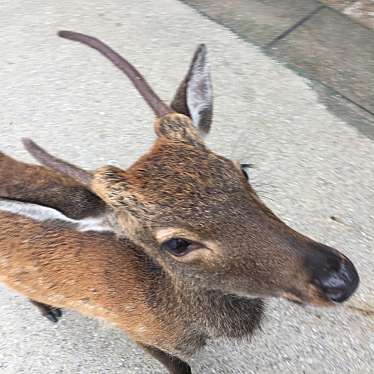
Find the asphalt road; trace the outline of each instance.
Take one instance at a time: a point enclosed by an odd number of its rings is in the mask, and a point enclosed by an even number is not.
[[[213,73],[215,97],[215,121],[208,142],[213,149],[234,159],[256,164],[250,177],[260,194],[270,207],[294,228],[320,241],[338,248],[352,259],[360,272],[361,286],[356,296],[344,306],[331,309],[301,308],[279,300],[269,300],[267,316],[262,331],[249,342],[224,341],[211,344],[193,359],[194,373],[270,373],[347,373],[368,374],[374,372],[374,330],[373,315],[360,309],[374,309],[373,239],[374,235],[374,200],[373,187],[374,143],[328,111],[306,80],[263,54],[258,48],[238,39],[235,35],[176,0],[95,2],[66,0],[58,3],[32,0],[12,1],[0,0],[0,98],[1,150],[19,159],[30,160],[21,146],[20,137],[30,136],[50,151],[87,168],[93,168],[109,162],[126,167],[147,149],[153,141],[152,114],[122,74],[94,51],[76,43],[58,39],[56,30],[67,29],[88,33],[104,40],[127,57],[140,69],[163,98],[170,99],[186,69],[195,47],[200,42],[207,43]],[[163,369],[128,340],[122,332],[100,321],[90,320],[69,311],[56,327],[40,317],[38,312],[21,297],[2,287],[0,291],[0,373],[54,374],[61,373],[164,373]],[[338,217],[339,222],[329,219],[332,215]]]

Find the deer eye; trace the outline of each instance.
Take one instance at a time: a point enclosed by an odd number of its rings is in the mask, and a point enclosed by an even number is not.
[[[180,238],[173,238],[166,241],[161,245],[161,249],[170,252],[172,255],[177,256],[183,256],[189,252],[194,249],[194,244],[191,242],[187,240]]]

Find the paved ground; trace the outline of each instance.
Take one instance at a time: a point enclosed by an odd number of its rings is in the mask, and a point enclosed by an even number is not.
[[[18,158],[29,160],[20,144],[19,137],[30,136],[53,152],[83,166],[91,168],[110,162],[127,166],[148,148],[153,138],[152,115],[123,76],[96,53],[78,44],[58,39],[55,34],[58,29],[71,29],[92,34],[105,40],[135,63],[165,99],[170,98],[185,70],[196,44],[203,41],[208,45],[213,72],[216,104],[215,121],[209,144],[217,151],[242,161],[252,162],[257,166],[250,177],[265,200],[276,212],[295,228],[346,253],[357,265],[362,281],[359,292],[346,306],[333,309],[300,308],[278,300],[269,302],[267,319],[262,330],[251,342],[221,342],[211,345],[194,359],[193,365],[196,373],[286,373],[347,373],[368,374],[374,372],[374,324],[373,319],[374,299],[373,267],[374,207],[373,186],[374,144],[370,137],[373,121],[364,123],[369,132],[360,131],[329,111],[309,82],[269,57],[256,47],[239,38],[228,29],[207,19],[189,7],[175,0],[141,1],[109,1],[105,3],[66,0],[59,5],[38,1],[7,2],[0,0],[0,41],[2,53],[0,61],[0,123],[3,128],[0,149]],[[145,356],[119,331],[101,322],[90,320],[71,312],[55,327],[45,320],[21,297],[1,287],[0,295],[0,373],[54,374],[61,373],[163,373],[157,363]]]
[[[216,2],[215,0],[181,0],[196,9],[202,14],[226,27],[243,39],[259,46],[268,54],[285,63],[313,81],[314,87],[319,93],[322,100],[339,116],[347,117],[341,113],[340,103],[349,108],[354,117],[360,117],[360,122],[366,122],[368,115],[372,123],[374,116],[374,63],[374,1],[319,0],[277,0],[276,7],[273,0],[236,0]],[[363,19],[371,20],[372,25],[365,25],[358,22]],[[366,11],[360,10],[364,3],[368,3],[365,7]],[[351,18],[358,12],[362,17]],[[334,103],[329,99],[333,93]],[[366,134],[371,132],[366,128]],[[348,17],[347,12],[353,15]],[[372,130],[370,135],[374,137]]]
[[[374,0],[320,0],[323,2],[340,11],[356,20],[369,28],[374,29]]]

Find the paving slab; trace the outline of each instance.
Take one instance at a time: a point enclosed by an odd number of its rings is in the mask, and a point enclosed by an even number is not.
[[[354,0],[320,0],[321,2],[335,9],[339,10],[343,10],[348,6],[354,3],[356,1]]]
[[[320,2],[313,0],[276,0],[276,6],[273,0],[252,0],[248,1],[238,0],[225,1],[205,0],[183,0],[183,2],[193,7],[211,19],[216,21],[231,29],[243,38],[259,45],[264,46],[269,43],[281,34],[290,28],[301,19],[307,16],[321,6]]]
[[[372,140],[374,140],[374,116],[348,100],[329,87],[317,81],[311,81],[310,85],[314,91],[318,94],[320,100],[331,112],[345,123],[350,125],[362,134]]]
[[[274,44],[269,51],[272,55],[307,73],[309,76],[322,82],[368,110],[374,114],[374,62],[374,33],[345,16],[328,8],[324,8],[291,33]]]
[[[374,29],[374,0],[360,0],[355,2],[344,9],[344,14],[346,14],[363,24],[372,29]]]
[[[239,38],[229,30],[207,19],[191,8],[175,0],[160,0],[93,2],[88,0],[56,2],[29,0],[14,2],[0,0],[0,41],[2,53],[0,61],[0,122],[2,130],[0,149],[22,160],[31,160],[21,146],[20,137],[30,136],[52,152],[86,168],[94,168],[110,162],[126,167],[149,148],[155,137],[152,127],[153,115],[121,73],[96,52],[79,44],[56,38],[56,31],[63,28],[88,33],[104,40],[135,63],[161,96],[167,100],[172,97],[198,43],[205,42],[208,46],[214,81],[215,103],[215,120],[207,143],[215,150],[233,159],[256,164],[249,177],[264,200],[276,213],[297,230],[329,245],[337,247],[353,260],[361,276],[361,286],[354,298],[346,305],[332,309],[304,308],[279,300],[269,300],[263,330],[250,341],[209,342],[209,346],[191,360],[194,373],[215,374],[346,374],[373,374],[374,321],[369,312],[374,306],[374,215],[373,183],[374,142],[331,111],[312,88],[311,82],[266,55],[263,51]],[[161,367],[129,341],[124,333],[106,324],[68,312],[57,326],[53,326],[21,296],[0,287],[0,372],[7,374],[120,374],[166,373]]]

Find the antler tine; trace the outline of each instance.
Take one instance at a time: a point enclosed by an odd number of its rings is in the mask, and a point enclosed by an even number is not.
[[[92,179],[92,175],[90,173],[56,157],[51,155],[35,143],[35,142],[28,138],[23,138],[22,141],[24,146],[29,153],[37,160],[42,164],[50,168],[58,171],[67,175],[68,175],[84,185],[89,186]]]
[[[172,109],[162,101],[149,85],[141,74],[137,70],[134,66],[104,43],[98,39],[84,34],[70,31],[58,31],[58,36],[71,40],[80,42],[87,45],[101,53],[107,58],[116,66],[125,73],[154,112],[158,118],[172,112]]]

